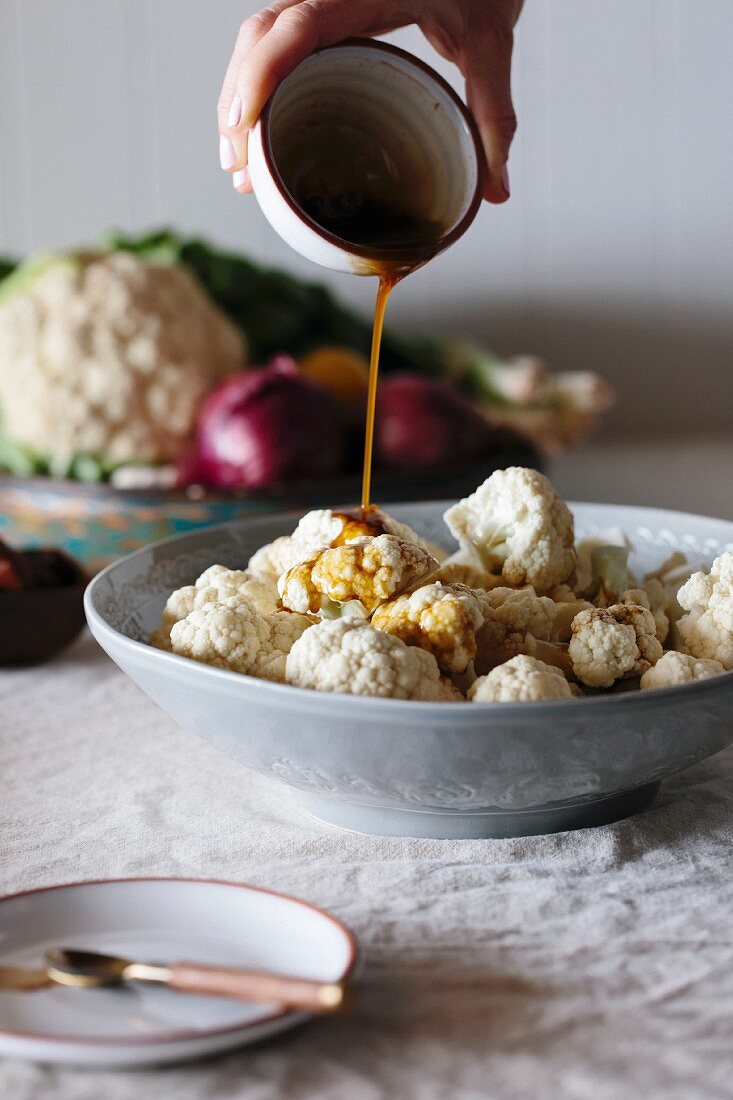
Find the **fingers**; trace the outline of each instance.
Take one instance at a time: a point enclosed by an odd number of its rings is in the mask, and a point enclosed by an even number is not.
[[[228,74],[226,104],[222,109],[228,111],[229,105],[238,94],[241,100],[241,113],[238,128],[251,128],[267,100],[282,79],[313,51],[353,35],[372,35],[388,27],[410,22],[413,17],[408,3],[401,7],[400,17],[396,18],[391,0],[308,0],[281,0],[254,17],[255,24],[251,29],[244,25],[235,53],[237,57],[237,72]]]
[[[299,0],[277,0],[271,5],[244,22],[239,31],[234,50],[227,69],[217,105],[220,164],[223,170],[233,173],[235,189],[244,193],[251,190],[248,180],[248,174],[243,175],[247,162],[247,146],[246,129],[243,118],[243,100],[237,81],[245,58],[274,24],[280,12],[289,6],[294,6]]]
[[[509,181],[506,163],[517,123],[511,99],[510,75],[514,25],[522,5],[520,0],[468,0],[466,8],[414,0],[405,0],[396,12],[393,0],[277,0],[242,24],[218,102],[221,167],[232,174],[234,188],[244,194],[251,190],[247,164],[246,134],[280,81],[315,50],[354,35],[368,36],[418,21],[442,54],[458,62],[466,78],[467,98],[479,128],[489,168],[485,197],[496,204],[509,198]]]
[[[245,167],[232,173],[232,181],[234,189],[241,194],[253,193],[253,189],[250,178],[248,167]]]
[[[512,28],[492,26],[482,34],[479,46],[470,44],[463,53],[462,66],[466,78],[467,100],[479,128],[486,155],[489,170],[484,198],[499,204],[509,198],[510,190],[507,163],[510,146],[516,130],[516,117],[512,103],[510,74],[513,39]]]

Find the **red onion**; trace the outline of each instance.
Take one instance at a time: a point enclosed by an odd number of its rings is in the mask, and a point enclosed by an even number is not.
[[[195,481],[215,487],[265,488],[277,482],[332,474],[338,469],[343,453],[343,432],[339,404],[325,387],[304,377],[291,357],[282,355],[274,358],[266,367],[251,369],[231,377],[214,390],[204,402],[199,418],[194,453],[184,456],[179,466],[179,483]]]
[[[437,467],[455,465],[479,454],[487,445],[492,431],[486,421],[464,396],[449,384],[416,374],[404,373],[386,377],[380,382],[375,435],[375,447],[378,464],[389,467]]]

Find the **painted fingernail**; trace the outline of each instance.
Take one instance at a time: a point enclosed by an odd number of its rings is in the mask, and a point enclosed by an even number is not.
[[[228,116],[227,123],[229,127],[235,127],[240,123],[242,115],[242,100],[239,95],[235,95],[231,103]]]
[[[233,172],[232,179],[233,186],[235,190],[247,185],[249,181],[249,170],[246,168]]]
[[[220,164],[222,169],[227,170],[233,168],[236,162],[236,156],[233,144],[228,137],[221,135],[219,145]]]
[[[510,196],[510,187],[508,169],[507,165],[505,164],[502,169],[502,184],[507,195]]]

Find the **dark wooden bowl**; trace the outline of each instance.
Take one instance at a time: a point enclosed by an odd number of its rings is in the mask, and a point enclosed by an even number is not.
[[[47,660],[59,653],[78,636],[85,624],[83,596],[89,578],[77,563],[61,552],[57,555],[64,565],[64,582],[15,591],[0,591],[0,666],[11,666],[36,664]],[[33,559],[34,551],[29,551],[26,556]],[[50,551],[39,551],[35,553],[48,555]]]

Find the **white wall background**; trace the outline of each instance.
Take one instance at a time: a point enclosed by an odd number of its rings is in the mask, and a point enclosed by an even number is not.
[[[532,351],[545,355],[556,368],[596,367],[614,381],[621,399],[610,425],[615,430],[730,429],[733,413],[733,0],[528,0],[518,31],[514,89],[521,126],[511,156],[512,201],[503,207],[485,207],[471,231],[453,250],[410,279],[394,297],[391,322],[408,328],[470,332],[504,352]],[[236,196],[219,168],[213,106],[237,27],[259,4],[245,0],[0,0],[0,252],[15,253],[85,240],[111,225],[134,229],[169,223],[329,283],[348,299],[369,309],[374,288],[369,281],[319,271],[297,257],[268,229],[253,200]],[[391,38],[431,61],[459,86],[456,72],[435,57],[414,28]]]

